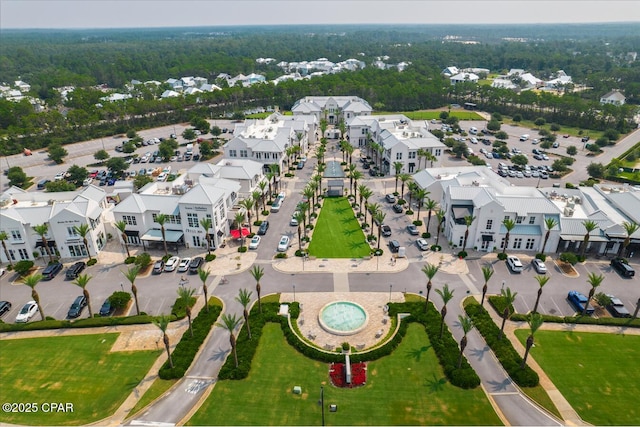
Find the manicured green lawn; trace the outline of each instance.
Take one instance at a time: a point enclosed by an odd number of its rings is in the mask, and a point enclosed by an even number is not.
[[[371,250],[369,244],[365,240],[365,236],[355,216],[348,200],[343,197],[338,198],[329,198],[325,199],[313,232],[313,236],[309,248],[309,254],[321,258],[357,258],[370,255]]]
[[[640,419],[640,411],[637,401],[640,390],[640,372],[638,358],[640,354],[640,336],[624,336],[609,334],[540,331],[535,334],[535,347],[530,352],[572,406],[585,421],[594,425],[637,425]],[[528,334],[528,330],[519,330],[515,332],[520,341],[524,342]]]
[[[500,425],[500,421],[480,388],[473,390],[462,390],[447,383],[423,328],[416,324],[410,325],[405,338],[392,355],[368,364],[367,385],[356,389],[337,389],[330,384],[327,364],[313,361],[301,355],[287,344],[278,325],[269,324],[265,326],[248,379],[238,381],[227,380],[219,382],[201,408],[189,421],[189,425],[321,425],[321,409],[318,404],[321,385],[324,391],[326,425]],[[327,406],[334,403],[339,407],[336,413],[329,413]],[[302,387],[302,395],[291,393],[294,386]]]
[[[373,115],[392,115],[402,114],[406,116],[412,120],[429,120],[434,119],[439,120],[442,111],[438,110],[436,111],[420,111],[398,112],[374,112]],[[460,110],[452,110],[449,112],[451,116],[456,117],[460,120],[484,120],[484,118],[478,114],[472,111]]]
[[[109,353],[118,335],[114,333],[59,337],[6,340],[0,341],[0,376],[2,402],[36,402],[40,409],[37,413],[12,413],[0,412],[0,421],[13,424],[32,425],[81,425],[98,421],[113,414],[132,390],[142,379],[160,353],[159,351],[121,352]],[[40,405],[52,402],[72,403],[74,412],[44,413]]]

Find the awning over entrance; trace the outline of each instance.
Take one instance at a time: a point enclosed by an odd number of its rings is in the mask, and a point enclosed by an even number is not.
[[[162,241],[162,231],[158,229],[151,229],[144,234],[141,239],[145,241]],[[183,231],[165,230],[165,237],[166,241],[170,243],[174,243],[178,242],[182,239],[183,235]]]
[[[56,246],[56,242],[53,240],[48,240],[47,242],[47,246],[50,247],[54,247]],[[42,240],[38,240],[37,242],[36,240],[35,246],[36,248],[44,246]]]
[[[230,232],[231,237],[235,239],[239,239],[240,237],[240,230],[236,229],[231,229]],[[247,228],[242,228],[242,236],[245,237],[250,234],[249,229]]]
[[[482,241],[485,242],[490,242],[494,240],[492,235],[482,235]]]
[[[125,230],[125,234],[128,236],[133,237],[138,237],[139,235],[139,231],[137,230]]]

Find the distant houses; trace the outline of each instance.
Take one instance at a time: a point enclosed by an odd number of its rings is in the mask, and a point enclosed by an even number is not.
[[[618,106],[624,105],[626,101],[626,97],[620,92],[616,90],[613,90],[603,95],[600,99],[600,103],[604,105],[605,104],[610,104]]]

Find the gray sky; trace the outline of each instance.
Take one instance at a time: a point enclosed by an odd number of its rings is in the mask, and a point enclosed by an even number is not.
[[[376,0],[329,0],[325,1],[309,0],[209,0],[205,1],[107,0],[0,0],[0,27],[4,29],[11,28],[103,28],[238,25],[285,24],[336,24],[369,23],[425,24],[434,23],[567,23],[596,22],[640,22],[640,2],[636,0],[619,1],[541,0],[506,0],[496,1],[474,0],[449,0],[445,1],[421,0],[408,1]]]

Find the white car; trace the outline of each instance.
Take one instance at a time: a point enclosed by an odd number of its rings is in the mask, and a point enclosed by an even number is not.
[[[535,269],[537,273],[542,274],[543,274],[547,273],[547,269],[543,261],[539,259],[535,258],[532,261],[533,268]]]
[[[299,213],[299,211],[295,211],[292,216],[291,220],[290,221],[290,225],[293,226],[297,226],[298,224],[298,219],[297,221],[296,217]]]
[[[285,202],[284,201],[286,197],[286,196],[285,192],[280,192],[277,197],[277,198],[281,200],[281,202]]]
[[[59,181],[64,179],[65,175],[65,173],[63,172],[58,172],[54,177],[54,181]]]
[[[249,244],[249,249],[257,249],[260,243],[261,239],[261,237],[257,235],[255,235],[251,240]]]
[[[521,262],[518,257],[514,256],[508,256],[507,259],[507,266],[508,264],[510,270],[514,273],[521,273],[523,270],[523,266]]]
[[[38,304],[34,301],[29,301],[23,306],[18,314],[15,319],[16,323],[24,323],[28,322],[31,317],[33,317],[38,310]]]
[[[288,249],[290,240],[288,236],[284,235],[282,235],[277,247],[277,251],[280,252],[286,252]]]
[[[185,272],[189,269],[189,265],[191,261],[191,258],[183,258],[180,262],[178,266],[178,272]]]
[[[162,172],[164,173],[159,174],[157,178],[157,181],[162,182],[166,181],[168,177],[167,173]]]
[[[427,240],[421,238],[416,240],[416,244],[418,248],[422,251],[425,251],[429,249],[429,246]]]
[[[174,256],[168,259],[165,265],[164,271],[169,272],[171,272],[175,270],[178,265],[180,261],[179,257]]]

